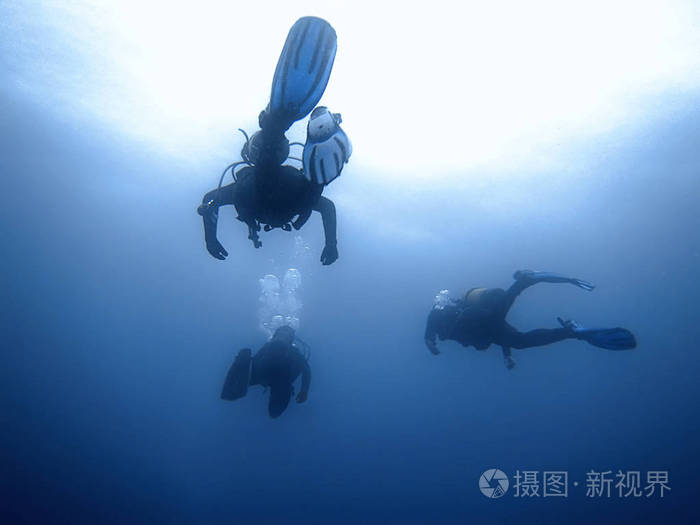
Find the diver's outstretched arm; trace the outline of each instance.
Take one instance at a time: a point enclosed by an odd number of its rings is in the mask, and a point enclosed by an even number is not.
[[[439,355],[440,353],[436,341],[438,322],[438,317],[439,315],[438,310],[433,309],[429,314],[424,335],[424,341],[430,352],[434,355]]]
[[[305,358],[302,367],[302,378],[301,389],[299,393],[296,398],[296,400],[299,404],[305,402],[308,396],[308,391],[310,386],[311,376],[310,366]]]
[[[580,279],[567,277],[560,274],[549,272],[540,272],[529,270],[519,270],[514,273],[513,277],[518,281],[522,282],[528,286],[541,282],[556,283],[569,283],[591,292],[595,287],[592,283]]]
[[[569,283],[591,292],[596,286],[586,281],[574,278],[570,278],[559,274],[548,272],[538,272],[530,270],[519,270],[514,273],[513,277],[515,281],[506,292],[502,305],[503,316],[508,312],[518,295],[529,287],[541,282],[556,283]]]
[[[329,265],[336,261],[338,256],[336,233],[336,216],[335,205],[331,200],[321,196],[312,209],[321,213],[323,223],[325,238],[325,246],[321,256],[321,261],[323,265]]]
[[[319,184],[311,184],[311,191],[308,192],[309,204],[298,216],[296,220],[291,225],[298,231],[308,220],[313,210],[317,208],[310,203],[316,202],[317,204],[321,196],[324,186]]]
[[[209,253],[214,257],[220,260],[224,260],[229,254],[223,247],[217,239],[218,209],[220,206],[234,204],[236,193],[235,183],[210,191],[203,197],[202,204],[198,207],[197,212],[203,217],[203,222],[206,246]]]

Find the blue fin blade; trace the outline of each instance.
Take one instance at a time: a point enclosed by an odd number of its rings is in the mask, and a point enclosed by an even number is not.
[[[627,329],[619,328],[599,329],[584,329],[579,332],[580,337],[595,346],[611,350],[627,350],[636,348],[636,340],[633,334]]]
[[[317,105],[328,83],[337,48],[337,39],[335,31],[325,20],[315,17],[302,17],[290,29],[276,68],[273,80],[269,108],[270,114],[276,119],[280,119],[290,126],[293,122],[304,118]]]
[[[613,350],[627,350],[636,348],[637,344],[636,339],[633,333],[626,329],[618,327],[614,328],[585,328],[572,320],[566,321],[559,317],[557,318],[559,322],[564,328],[570,329],[577,339],[583,339],[590,344],[598,347]]]

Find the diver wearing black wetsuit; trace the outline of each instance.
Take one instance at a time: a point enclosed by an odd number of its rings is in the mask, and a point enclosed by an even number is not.
[[[547,345],[566,339],[583,339],[596,346],[614,350],[631,349],[636,345],[633,335],[625,329],[584,329],[574,322],[560,320],[562,328],[538,329],[526,332],[520,332],[506,321],[506,317],[515,300],[522,291],[538,282],[569,283],[589,291],[593,290],[594,286],[583,280],[565,277],[557,274],[525,270],[514,272],[515,283],[507,290],[492,288],[471,289],[463,298],[441,308],[435,307],[429,314],[424,337],[425,343],[430,351],[436,355],[440,354],[436,342],[436,335],[441,340],[453,340],[465,346],[473,346],[479,350],[486,350],[492,343],[501,346],[507,369],[516,366],[511,354],[511,348],[520,349]]]
[[[307,358],[302,355],[294,344],[295,332],[291,327],[283,326],[276,331],[272,339],[268,342],[251,358],[251,350],[247,348],[240,351],[229,371],[221,395],[222,399],[233,400],[246,396],[248,386],[260,385],[270,389],[270,398],[268,408],[270,417],[275,418],[282,414],[287,407],[294,391],[293,382],[301,375],[301,388],[295,400],[300,404],[307,400],[311,377],[311,373]]]
[[[340,126],[342,119],[340,114],[332,113],[324,106],[317,106],[327,86],[337,49],[337,35],[328,22],[318,17],[302,17],[294,23],[288,34],[274,73],[269,103],[259,116],[258,121],[261,129],[248,139],[241,153],[242,161],[233,163],[224,170],[218,188],[206,194],[197,212],[203,217],[207,250],[215,258],[222,260],[229,256],[217,238],[218,207],[225,205],[235,205],[239,219],[248,225],[249,238],[257,249],[261,244],[258,234],[262,225],[266,232],[277,227],[289,231],[301,228],[314,210],[321,213],[325,236],[325,245],[321,255],[321,262],[328,266],[338,259],[335,206],[332,201],[321,196],[323,187],[339,176],[352,151],[350,141]],[[289,158],[290,144],[285,135],[288,128],[308,115],[309,119],[307,127],[307,139],[303,146],[303,158],[293,157],[305,167],[301,170],[282,164]],[[235,182],[222,188],[221,181],[230,168]],[[236,176],[235,168],[243,164],[249,165]]]
[[[292,228],[299,230],[306,222],[313,210],[321,213],[325,236],[325,244],[320,261],[325,265],[331,265],[338,257],[336,231],[336,216],[334,203],[321,195],[324,185],[309,182],[297,168],[282,164],[288,156],[289,144],[283,134],[260,131],[252,136],[244,148],[243,155],[254,165],[241,169],[238,173],[236,182],[208,192],[197,210],[203,218],[206,247],[210,254],[217,259],[224,260],[228,253],[217,239],[218,207],[225,205],[234,205],[240,220],[248,225],[249,237],[257,249],[262,245],[258,236],[262,223],[267,231],[278,227],[290,232]]]

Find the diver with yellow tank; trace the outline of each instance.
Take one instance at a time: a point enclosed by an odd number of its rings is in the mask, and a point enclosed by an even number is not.
[[[501,346],[506,367],[510,370],[516,365],[510,349],[521,349],[547,345],[567,339],[582,339],[595,346],[611,350],[624,350],[636,348],[635,335],[623,328],[585,328],[574,321],[557,318],[562,327],[521,332],[506,322],[506,317],[515,300],[522,291],[536,283],[568,283],[591,292],[595,287],[589,282],[549,272],[537,272],[529,270],[521,270],[514,273],[515,283],[507,290],[496,288],[472,288],[459,300],[450,299],[445,290],[436,297],[436,302],[428,317],[424,338],[429,351],[435,355],[440,353],[437,347],[436,336],[441,340],[453,340],[465,346],[473,346],[478,350],[485,350],[492,344]]]

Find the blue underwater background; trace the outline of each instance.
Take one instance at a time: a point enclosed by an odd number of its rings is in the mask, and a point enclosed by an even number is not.
[[[98,123],[64,118],[6,89],[0,101],[2,203],[0,207],[2,362],[0,369],[0,521],[12,523],[698,523],[698,426],[700,212],[699,108],[696,94],[682,93],[643,118],[571,146],[565,168],[510,177],[508,173],[468,173],[450,189],[383,178],[352,162],[325,194],[337,203],[340,259],[328,268],[319,264],[323,233],[317,213],[301,232],[313,257],[293,259],[294,236],[277,230],[262,237],[264,248],[254,251],[232,209],[221,211],[219,238],[231,255],[224,263],[206,254],[196,206],[224,164],[219,158],[206,159],[197,170],[135,144]],[[421,338],[434,295],[445,287],[457,294],[478,286],[508,287],[513,271],[523,268],[554,271],[590,280],[598,286],[592,294],[566,285],[539,285],[523,293],[508,318],[519,329],[555,326],[558,314],[591,325],[626,326],[638,335],[638,350],[612,353],[575,340],[515,353],[516,369],[505,370],[498,347],[481,353],[446,341],[438,358],[429,354]],[[278,420],[269,419],[260,387],[233,404],[218,399],[222,381],[238,348],[263,344],[257,318],[258,278],[297,266],[303,275],[301,335],[311,346],[312,383],[308,403],[292,405]],[[671,490],[662,498],[586,498],[584,485],[587,471],[668,471]],[[569,498],[515,498],[512,485],[516,470],[569,471]],[[498,467],[511,477],[511,490],[499,500],[488,499],[477,489],[481,472]]]

